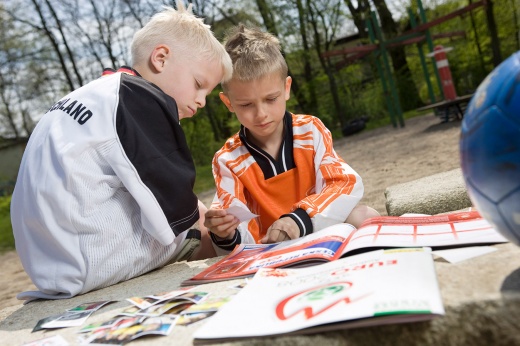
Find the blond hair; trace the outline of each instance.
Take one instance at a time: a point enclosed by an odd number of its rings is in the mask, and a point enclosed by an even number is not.
[[[228,31],[224,45],[226,50],[230,56],[233,64],[233,79],[241,81],[249,81],[254,80],[275,72],[279,73],[281,78],[284,79],[288,76],[288,69],[287,64],[281,52],[281,48],[279,40],[273,35],[255,28],[248,28],[242,23]],[[226,90],[226,84],[224,81],[221,86]]]
[[[222,82],[226,81],[231,78],[232,72],[232,64],[229,56],[220,42],[216,39],[208,24],[204,24],[203,19],[196,17],[193,13],[191,4],[186,8],[182,0],[177,0],[177,10],[171,7],[163,7],[163,11],[155,14],[146,25],[135,33],[133,39],[131,47],[131,52],[133,64],[146,64],[146,63],[155,47],[161,44],[166,44],[177,54],[184,54],[200,59],[205,59],[213,61],[219,61],[222,65],[224,72]]]

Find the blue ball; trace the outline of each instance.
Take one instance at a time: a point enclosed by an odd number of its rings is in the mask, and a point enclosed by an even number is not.
[[[515,244],[520,245],[520,51],[515,53],[503,62],[490,73],[480,85],[469,104],[461,126],[460,151],[461,167],[469,196],[473,204],[486,220],[493,224],[502,235]]]

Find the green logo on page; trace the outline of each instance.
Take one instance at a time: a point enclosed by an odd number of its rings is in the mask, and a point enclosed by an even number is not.
[[[316,290],[310,292],[304,295],[299,297],[298,300],[303,301],[307,300],[308,301],[322,300],[327,298],[340,292],[347,288],[344,287],[346,286],[340,285],[336,285],[328,287],[320,288]]]
[[[349,293],[349,289],[354,285],[350,282],[335,282],[313,287],[303,291],[297,292],[279,302],[276,307],[276,316],[281,320],[287,320],[297,316],[303,315],[305,319],[309,320],[323,313],[336,307],[342,308],[346,305],[354,303],[372,294],[370,293],[354,297]]]

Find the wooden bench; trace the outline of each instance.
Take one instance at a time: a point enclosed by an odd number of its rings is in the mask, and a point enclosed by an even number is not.
[[[456,119],[459,120],[463,119],[465,109],[474,94],[467,94],[469,95],[460,96],[455,99],[451,100],[446,100],[428,105],[417,109],[417,111],[422,111],[427,110],[434,109],[436,115],[442,117],[444,123],[450,120],[450,115],[454,114]]]

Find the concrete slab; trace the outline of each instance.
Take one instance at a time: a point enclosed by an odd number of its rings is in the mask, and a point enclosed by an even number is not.
[[[386,204],[386,209],[389,216],[399,216],[406,213],[415,213],[432,215],[457,210],[461,210],[471,206],[472,204],[468,196],[461,169],[459,168],[453,170],[429,176],[408,182],[391,186],[385,190]]]
[[[427,322],[344,330],[301,336],[290,336],[267,338],[253,338],[243,341],[226,344],[244,345],[419,345],[520,345],[520,248],[510,243],[493,246],[499,251],[454,264],[436,259],[435,266],[446,311],[446,315]],[[105,321],[127,306],[126,298],[163,292],[178,288],[181,282],[219,259],[215,258],[203,261],[176,263],[131,280],[103,289],[65,300],[32,302],[12,312],[0,324],[0,345],[18,345],[44,337],[58,334],[62,336],[72,345],[77,345],[77,333],[80,327],[73,327],[58,330],[31,332],[38,320],[64,311],[82,303],[108,299],[118,301],[104,307],[90,317],[88,322]],[[205,321],[186,327],[176,326],[169,336],[149,337],[132,341],[130,345],[192,345],[192,333]],[[216,295],[228,295],[232,284],[241,280],[236,280],[199,286],[200,290]]]

